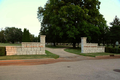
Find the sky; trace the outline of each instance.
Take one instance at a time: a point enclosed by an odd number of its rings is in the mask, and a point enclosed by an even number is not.
[[[111,21],[112,23],[116,15],[120,20],[120,0],[99,0],[101,3],[100,8],[99,12],[100,10],[100,12],[103,16],[107,22],[107,25],[110,26],[111,26],[110,23]]]
[[[47,0],[0,0],[0,30],[5,28],[6,27],[12,27],[21,28],[23,32],[24,28],[30,29],[29,30],[30,33],[36,35],[34,36],[38,36],[38,35],[40,31],[40,25],[41,25],[37,18],[37,13],[39,5],[40,6],[44,7],[45,3],[46,5]]]
[[[44,7],[45,3],[46,5],[47,0],[0,0],[0,30],[5,28],[6,27],[12,27],[21,28],[23,32],[24,27],[25,28],[29,29],[30,33],[36,35],[34,36],[38,36],[38,33],[39,35],[41,25],[37,18],[37,13],[39,5],[40,6]],[[107,22],[107,25],[110,26],[109,23],[112,22],[116,15],[117,15],[118,18],[120,18],[120,0],[99,0],[101,3],[100,8],[100,12],[103,16]]]

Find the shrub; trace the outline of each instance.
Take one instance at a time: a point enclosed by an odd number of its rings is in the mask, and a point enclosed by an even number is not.
[[[113,48],[105,47],[105,52],[110,53],[120,53],[120,49],[119,47],[117,51],[117,48]]]
[[[0,56],[5,56],[6,54],[6,48],[4,47],[0,47]]]

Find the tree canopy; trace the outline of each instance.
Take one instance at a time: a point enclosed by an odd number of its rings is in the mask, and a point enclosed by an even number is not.
[[[114,19],[111,23],[109,24],[113,26],[109,28],[111,29],[110,30],[109,34],[111,42],[113,45],[114,46],[115,46],[115,42],[118,41],[120,42],[120,37],[119,39],[120,35],[120,20],[116,15]]]
[[[71,42],[73,43],[73,47],[75,47],[75,44],[78,42],[80,42],[80,37],[88,37],[89,41],[93,42],[91,41],[93,40],[97,42],[100,37],[100,36],[104,31],[106,26],[106,22],[102,15],[99,11],[100,7],[100,3],[99,0],[48,0],[48,1],[43,9],[43,7],[39,7],[38,9],[38,13],[37,13],[39,21],[41,22],[41,34],[46,34],[48,39],[52,42],[65,42],[63,41]],[[95,35],[96,37],[96,38],[94,37]]]
[[[109,24],[113,26],[111,27],[116,26],[120,26],[120,20],[116,15],[113,21],[114,22],[112,22]]]
[[[6,41],[9,41],[13,43],[16,41],[17,41],[21,42],[22,40],[22,33],[21,29],[13,27],[6,27],[4,33],[4,37]]]

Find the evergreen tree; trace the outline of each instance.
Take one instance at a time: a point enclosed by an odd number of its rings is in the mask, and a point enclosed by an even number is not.
[[[120,20],[116,15],[115,18],[116,19],[112,20],[114,21],[109,24],[113,26],[111,27],[116,26],[120,26]]]
[[[28,31],[25,27],[24,30],[22,38],[22,42],[30,42],[30,36],[29,29]]]
[[[114,48],[115,46],[115,42],[118,41],[120,42],[120,37],[119,39],[120,35],[120,20],[116,15],[114,19],[112,23],[111,21],[110,25],[112,25],[112,27],[110,27],[110,31],[109,35],[111,42],[113,45]]]

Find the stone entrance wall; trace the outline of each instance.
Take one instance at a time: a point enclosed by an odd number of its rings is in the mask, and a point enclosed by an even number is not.
[[[96,43],[86,43],[86,39],[88,39],[86,37],[82,37],[81,40],[81,53],[92,53],[101,52],[105,52],[105,47],[103,46],[98,46],[98,44]]]
[[[41,54],[45,54],[45,35],[41,35],[40,37],[41,41],[40,39],[41,42],[22,42],[22,46],[6,46],[6,55],[32,55],[39,54],[37,55]]]

